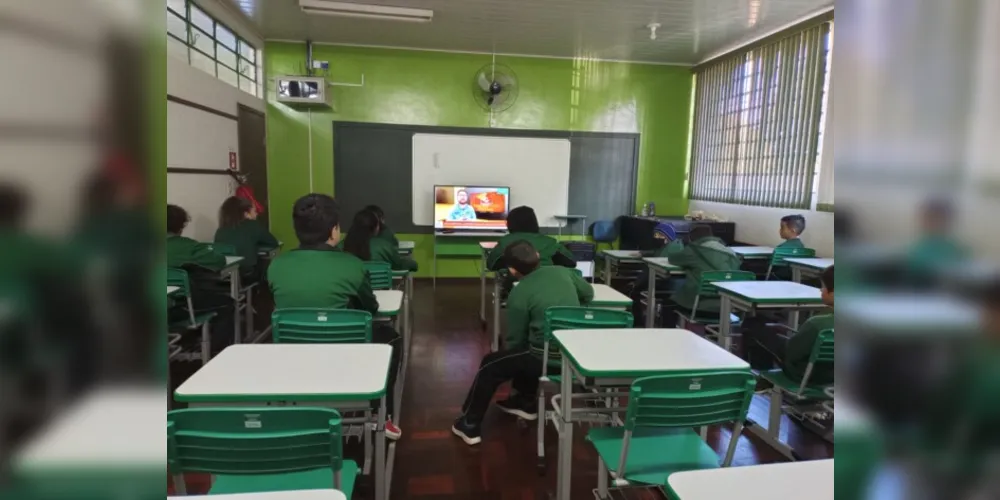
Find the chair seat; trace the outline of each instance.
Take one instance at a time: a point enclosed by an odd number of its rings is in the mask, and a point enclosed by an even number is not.
[[[720,459],[714,450],[703,441],[692,429],[656,428],[639,427],[632,435],[626,465],[625,478],[628,482],[663,485],[671,473],[684,471],[719,468]],[[608,468],[614,473],[618,467],[624,434],[624,427],[601,427],[589,430],[587,438],[594,446]]]
[[[794,380],[789,377],[779,368],[759,373],[760,376],[769,382],[791,394],[797,394],[801,381]],[[802,393],[802,397],[809,399],[813,399],[826,400],[831,399],[824,391],[828,385],[821,385],[817,386],[807,386]]]
[[[169,329],[195,329],[200,327],[215,317],[217,313],[213,311],[196,314],[193,323],[187,318],[169,323]]]
[[[281,474],[253,475],[216,475],[209,494],[225,494],[287,491],[317,489],[328,489],[333,488],[333,473],[331,468],[310,471]],[[350,499],[359,470],[358,465],[353,461],[344,460],[341,472],[341,491]]]

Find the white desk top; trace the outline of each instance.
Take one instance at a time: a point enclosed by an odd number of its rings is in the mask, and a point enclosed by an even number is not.
[[[181,289],[177,286],[169,286],[168,284],[167,289],[167,295],[171,295]]]
[[[498,242],[494,241],[480,241],[479,244],[480,248],[485,251],[486,250],[490,250],[496,247]]]
[[[553,333],[564,353],[570,357],[584,376],[637,376],[680,371],[707,370],[740,370],[749,369],[748,363],[717,345],[689,331],[681,329],[596,329],[592,330],[561,330]]]
[[[216,495],[177,496],[167,497],[170,500],[346,500],[346,496],[341,492],[337,490],[330,489],[328,490],[309,490],[269,492]]]
[[[914,333],[950,335],[958,333],[974,333],[980,330],[981,318],[979,309],[973,304],[945,295],[891,294],[878,295],[846,295],[838,302],[836,307],[838,320],[842,319],[880,330],[894,330],[910,334]]]
[[[739,498],[743,500],[798,500],[806,497],[812,500],[834,500],[834,459],[823,460],[734,467],[676,473],[669,475],[667,482],[669,487],[680,500],[715,500],[731,498]]]
[[[166,456],[166,450],[162,427],[156,429],[152,424],[158,421],[163,426],[165,403],[163,389],[125,388],[104,388],[85,396],[72,407],[57,417],[15,456],[13,465],[16,472],[37,473],[52,469],[63,471],[74,468],[98,469],[143,468],[161,469]]]
[[[713,284],[724,294],[739,297],[757,303],[780,302],[821,302],[821,294],[820,289],[798,283],[787,281],[737,281],[733,282],[718,282]]]
[[[403,240],[399,241],[399,250],[413,250],[415,247],[415,242],[413,241],[406,241]]]
[[[596,305],[622,305],[626,306],[631,305],[632,299],[609,286],[604,284],[593,284],[594,293],[594,297],[591,304]]]
[[[674,265],[669,262],[669,258],[665,257],[651,257],[641,259],[646,263],[655,267],[663,269],[669,272],[677,272],[683,270],[678,266]]]
[[[617,259],[622,260],[626,260],[630,259],[635,260],[640,260],[642,256],[641,252],[632,250],[602,250],[601,254]]]
[[[399,290],[375,290],[374,293],[379,304],[378,315],[385,315],[389,316],[397,314],[400,311],[402,304],[404,292]]]
[[[581,271],[585,279],[593,278],[594,262],[590,261],[585,261],[583,262],[577,262],[576,269]]]
[[[834,265],[834,259],[828,258],[787,258],[783,259],[788,263],[816,270],[824,270],[829,267]]]
[[[346,400],[351,401],[376,399],[385,393],[392,347],[384,344],[238,344],[226,348],[180,386],[175,393],[175,399],[184,402],[270,401],[276,400],[327,401]]]
[[[751,256],[769,256],[773,254],[774,248],[765,246],[740,246],[738,247],[730,247],[736,254],[742,257]]]
[[[238,256],[227,256],[225,257],[226,261],[226,265],[225,268],[228,268],[233,266],[244,260],[244,257]]]

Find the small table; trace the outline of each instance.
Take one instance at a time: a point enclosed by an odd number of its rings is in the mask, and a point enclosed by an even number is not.
[[[681,500],[716,500],[730,498],[739,498],[745,500],[798,500],[802,498],[813,500],[834,500],[834,459],[822,460],[734,467],[675,473],[668,476],[667,485],[674,498]]]
[[[237,406],[311,406],[330,407],[346,411],[363,411],[365,416],[360,419],[344,419],[344,423],[361,423],[366,426],[372,422],[372,401],[379,402],[375,421],[375,499],[387,500],[385,428],[386,418],[385,402],[392,347],[384,344],[242,344],[228,347],[183,383],[175,392],[175,399],[192,407]],[[365,470],[369,471],[371,462],[370,446],[365,445]],[[366,428],[365,439],[367,444],[369,436]]]
[[[258,256],[266,259],[273,260],[277,255],[283,246],[283,242],[279,241],[276,247],[262,247],[258,248]]]
[[[603,257],[605,263],[603,281],[607,285],[611,284],[613,265],[616,269],[620,264],[627,263],[642,263],[642,253],[638,251],[624,250],[602,250],[599,255]]]
[[[737,247],[730,247],[740,258],[745,260],[764,259],[770,258],[773,254],[774,248],[765,246],[739,246]]]
[[[239,318],[240,304],[241,278],[239,270],[239,265],[245,258],[238,256],[225,256],[226,264],[220,271],[220,275],[224,280],[228,280],[230,284],[230,294],[234,301],[235,308],[234,321],[234,343],[237,344],[241,343],[241,327]],[[252,314],[247,314],[248,324],[248,332],[252,334]],[[250,298],[248,293],[246,308],[250,308]]]
[[[818,276],[827,268],[834,265],[834,259],[824,258],[785,258],[784,260],[792,271],[792,281],[801,283],[803,277],[813,277]]]
[[[738,281],[736,282],[717,282],[713,284],[719,290],[721,302],[720,315],[719,342],[727,351],[731,346],[731,316],[734,311],[777,310],[789,310],[789,327],[797,330],[799,310],[820,310],[827,307],[822,302],[820,290],[803,284],[785,281]]]
[[[168,284],[167,289],[167,294],[168,296],[172,295],[181,289],[177,286],[169,286]]]
[[[560,429],[556,500],[571,500],[571,494],[573,427],[572,389],[574,376],[588,387],[620,387],[630,385],[635,379],[647,376],[672,373],[714,370],[749,370],[748,363],[729,352],[689,331],[680,329],[597,329],[593,330],[561,330],[552,333],[562,349],[560,406],[557,410],[556,424]],[[580,408],[580,412],[593,413],[593,408]]]
[[[486,321],[486,281],[488,269],[487,266],[488,255],[497,245],[497,241],[480,241],[479,245],[481,252],[481,264],[480,268],[481,288],[480,321],[485,327]],[[497,293],[499,286],[494,282],[494,292]]]
[[[403,255],[411,255],[415,247],[415,241],[399,241],[398,252]]]
[[[558,226],[558,236],[561,236],[563,227],[568,227],[576,221],[581,221],[581,236],[586,236],[586,230],[587,226],[586,223],[587,215],[555,215],[552,217],[561,222]]]
[[[581,262],[577,262],[576,269],[580,271],[584,279],[593,280],[593,276],[595,265],[594,261],[583,261]]]
[[[398,316],[403,307],[404,292],[400,290],[375,290],[374,294],[379,304],[378,312],[376,318],[392,319]]]
[[[347,500],[346,496],[338,490],[328,489],[330,490],[305,490],[249,493],[218,495],[172,496],[166,498],[169,500]]]
[[[684,269],[670,263],[668,258],[664,257],[643,258],[649,269],[645,325],[646,328],[653,328],[655,319],[654,314],[654,308],[656,288],[656,281],[660,278],[666,278],[672,275],[685,275]]]
[[[609,286],[604,284],[593,284],[594,294],[594,299],[586,306],[609,309],[622,310],[629,310],[632,305],[632,299]]]

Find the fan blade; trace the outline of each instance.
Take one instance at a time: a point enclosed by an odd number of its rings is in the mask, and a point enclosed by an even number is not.
[[[485,92],[489,92],[490,88],[491,82],[486,76],[484,72],[480,72],[478,75],[478,84],[481,89]]]
[[[508,74],[504,73],[499,73],[496,78],[496,82],[497,80],[504,88],[508,87],[513,86],[516,82],[512,76]]]
[[[494,108],[501,108],[508,98],[510,92],[505,91],[502,92],[491,97],[490,107]]]

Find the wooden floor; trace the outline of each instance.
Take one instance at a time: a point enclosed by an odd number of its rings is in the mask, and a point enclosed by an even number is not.
[[[489,349],[489,336],[479,323],[479,282],[473,280],[457,282],[440,280],[435,291],[429,281],[417,281],[414,303],[415,324],[410,365],[406,378],[400,426],[404,435],[397,445],[391,491],[391,499],[426,500],[522,500],[545,499],[554,492],[556,437],[551,427],[547,433],[548,472],[543,476],[539,474],[535,458],[535,429],[520,429],[515,418],[495,410],[489,412],[484,423],[483,443],[475,448],[467,446],[450,431],[481,358]],[[594,498],[590,491],[596,486],[596,455],[583,439],[587,429],[578,427],[573,453],[573,499]],[[832,457],[832,446],[788,419],[783,427],[784,438],[805,459]],[[781,462],[784,457],[745,433],[740,439],[733,465]],[[729,429],[713,428],[709,434],[709,442],[722,455],[731,433]],[[751,418],[766,423],[768,402],[759,396],[751,409]],[[188,477],[188,493],[197,493],[206,491],[211,479],[203,477]],[[373,497],[370,481],[362,480],[354,495],[355,500]],[[657,493],[635,492],[626,498],[663,498]],[[348,454],[359,453],[351,446]]]

